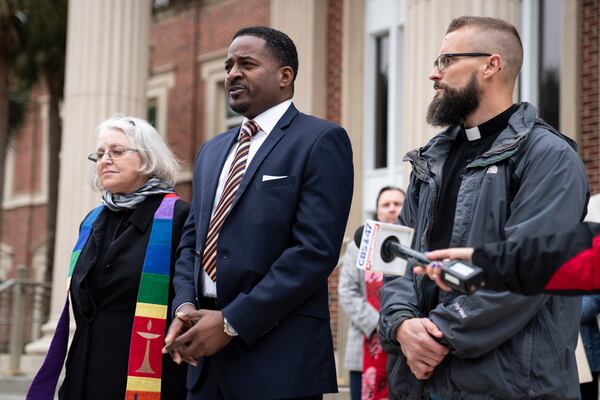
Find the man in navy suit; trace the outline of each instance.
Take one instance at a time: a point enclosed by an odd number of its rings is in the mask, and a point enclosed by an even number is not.
[[[350,207],[353,185],[352,150],[346,131],[335,124],[300,113],[291,102],[298,65],[296,46],[286,34],[267,27],[243,28],[235,34],[228,50],[225,86],[231,108],[245,117],[242,126],[224,132],[202,146],[195,162],[192,206],[180,245],[174,281],[176,295],[172,305],[178,310],[166,338],[165,351],[169,351],[176,361],[190,362],[187,385],[189,399],[321,399],[323,393],[337,391],[332,339],[329,319],[327,278],[336,265]]]

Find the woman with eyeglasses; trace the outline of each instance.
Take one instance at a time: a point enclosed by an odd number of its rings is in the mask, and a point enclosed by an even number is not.
[[[71,258],[69,293],[76,330],[66,358],[66,375],[59,392],[59,399],[69,400],[92,399],[186,399],[186,365],[176,365],[169,356],[161,353],[166,328],[171,320],[170,306],[174,293],[172,282],[177,247],[190,206],[178,198],[174,189],[174,180],[179,170],[179,164],[157,131],[147,122],[137,118],[113,116],[96,127],[97,149],[88,156],[95,168],[92,186],[102,191],[101,205],[90,212],[81,223],[79,237]],[[67,302],[48,355],[29,391],[28,399],[52,399],[66,348],[65,322],[69,319]]]

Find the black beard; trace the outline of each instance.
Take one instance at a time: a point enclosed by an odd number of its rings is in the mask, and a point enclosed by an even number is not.
[[[444,127],[462,124],[465,118],[478,108],[480,101],[480,94],[475,72],[473,74],[465,86],[459,89],[455,89],[445,86],[441,95],[434,98],[428,107],[426,120],[431,126]]]

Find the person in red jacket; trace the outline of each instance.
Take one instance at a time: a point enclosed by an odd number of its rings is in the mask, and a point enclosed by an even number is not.
[[[426,253],[427,257],[433,262],[426,266],[418,266],[413,269],[416,274],[427,274],[443,290],[452,290],[440,280],[440,261],[447,259],[458,259],[473,263],[483,269],[486,289],[501,291],[509,290],[516,293],[527,294],[549,293],[569,295],[577,295],[589,292],[600,292],[600,223],[582,223],[572,230],[547,236],[528,237],[518,241],[508,241],[492,243],[479,248],[449,248]]]

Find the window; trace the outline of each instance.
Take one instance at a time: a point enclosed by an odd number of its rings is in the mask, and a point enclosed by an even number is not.
[[[167,137],[168,123],[168,107],[169,93],[175,84],[175,74],[173,65],[167,65],[161,68],[161,72],[156,73],[148,79],[146,90],[147,102],[147,119],[156,129],[163,138]]]
[[[222,89],[222,97],[225,104],[224,107],[225,112],[224,113],[224,129],[229,129],[241,125],[244,117],[232,110],[229,104],[229,100],[225,92],[224,87],[224,81],[219,83]]]
[[[558,129],[560,128],[561,102],[561,80],[565,78],[562,71],[561,60],[565,62],[565,49],[563,41],[565,35],[563,2],[555,0],[522,0],[522,26],[521,33],[524,50],[524,61],[519,82],[519,96],[521,100],[531,102],[538,110],[540,117],[550,124]]]
[[[204,140],[207,141],[226,129],[233,127],[241,123],[242,117],[239,116],[230,109],[224,87],[225,72],[224,67],[226,56],[226,50],[224,50],[222,55],[219,54],[208,59],[201,59],[202,67],[202,79],[204,83],[205,90],[204,95],[204,113],[205,117],[204,122]]]
[[[157,119],[157,99],[155,98],[149,98],[147,102],[147,120],[152,126],[156,127]]]
[[[406,0],[370,0],[365,2],[364,88],[364,99],[361,99],[364,108],[363,133],[363,188],[362,193],[363,217],[369,218],[374,209],[376,195],[381,187],[388,185],[401,185],[403,173],[402,158],[406,151],[403,147],[403,99],[405,86],[403,81],[404,45],[404,28],[406,13]]]
[[[375,84],[375,124],[374,128],[375,140],[374,168],[387,168],[388,140],[387,141],[388,132],[388,101],[389,69],[389,34],[379,36],[375,39],[376,53]]]
[[[538,95],[538,110],[541,117],[551,125],[558,129],[560,121],[559,119],[560,115],[559,109],[560,103],[560,66],[563,31],[562,24],[556,22],[562,20],[562,9],[561,2],[554,0],[539,0],[539,35],[538,44],[539,48],[538,69],[539,82]]]

